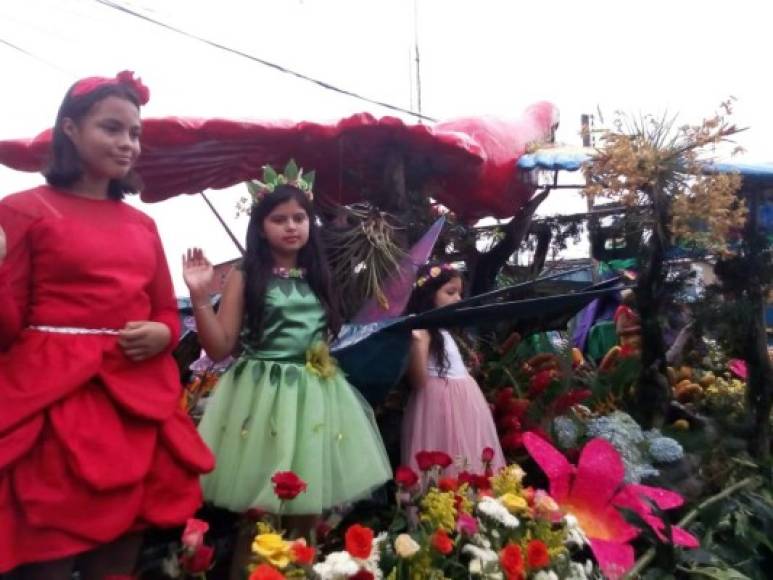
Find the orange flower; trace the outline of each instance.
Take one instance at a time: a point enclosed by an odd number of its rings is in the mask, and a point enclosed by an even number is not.
[[[524,576],[524,570],[523,559],[521,549],[517,544],[510,543],[500,551],[500,565],[508,580],[523,580]]]
[[[264,563],[256,567],[250,575],[248,580],[284,580],[285,576],[268,564]]]
[[[367,559],[371,554],[374,535],[373,531],[369,528],[355,524],[347,529],[345,536],[345,547],[347,552],[355,558],[363,559]]]
[[[448,555],[452,552],[454,547],[453,542],[444,530],[438,528],[432,536],[431,543],[432,547],[440,553],[444,555]]]
[[[540,540],[531,540],[528,544],[526,549],[527,555],[527,564],[530,569],[534,569],[546,567],[550,564],[550,558],[547,546]]]
[[[315,547],[307,546],[304,541],[297,541],[292,544],[291,548],[294,561],[302,565],[311,565],[314,561],[316,553]]]

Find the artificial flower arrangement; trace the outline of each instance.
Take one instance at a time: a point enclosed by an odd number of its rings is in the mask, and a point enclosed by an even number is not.
[[[468,578],[522,580],[620,578],[634,565],[634,549],[631,543],[643,531],[624,519],[619,510],[629,510],[662,541],[685,547],[697,547],[698,543],[688,532],[662,521],[662,511],[681,506],[682,497],[665,489],[623,483],[624,467],[620,454],[604,439],[592,439],[581,451],[576,466],[538,434],[524,433],[523,445],[549,479],[549,491],[524,485],[525,472],[515,463],[493,474],[488,468],[482,475],[463,471],[455,478],[443,474],[453,460],[444,452],[424,451],[416,456],[422,474],[401,466],[396,473],[396,508],[392,523],[382,532],[356,523],[344,531],[344,549],[323,555],[303,540],[286,540],[279,526],[258,522],[252,548],[254,560],[249,569],[249,580],[274,580],[285,578],[423,580]],[[275,485],[275,490],[283,501],[290,501],[306,488],[294,474],[283,474],[289,485]],[[492,461],[493,450],[485,449],[484,462]]]

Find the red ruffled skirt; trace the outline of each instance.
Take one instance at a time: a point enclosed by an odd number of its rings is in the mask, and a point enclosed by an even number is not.
[[[26,331],[8,352],[0,354],[0,574],[22,564],[73,556],[114,540],[128,532],[152,526],[169,527],[183,524],[202,503],[198,476],[213,469],[214,458],[199,437],[190,418],[179,407],[180,387],[175,363],[170,355],[161,355],[139,364],[126,360],[113,337],[97,335],[59,335]]]

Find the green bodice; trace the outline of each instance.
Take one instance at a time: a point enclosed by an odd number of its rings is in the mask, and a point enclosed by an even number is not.
[[[325,339],[326,319],[324,310],[315,294],[305,280],[298,278],[282,278],[274,276],[268,283],[264,312],[264,328],[262,337],[256,345],[243,334],[242,341],[245,357],[280,361],[305,361],[307,350],[315,343]]]

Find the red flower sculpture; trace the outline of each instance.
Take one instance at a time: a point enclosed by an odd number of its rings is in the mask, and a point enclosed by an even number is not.
[[[358,524],[355,524],[348,528],[345,534],[345,549],[351,555],[356,558],[363,559],[367,559],[370,555],[372,551],[372,545],[374,534],[371,529]]]
[[[277,472],[271,478],[274,488],[274,492],[277,497],[282,500],[292,500],[307,489],[307,483],[291,471]]]
[[[487,447],[483,449],[481,460],[482,459],[483,463],[490,463],[494,458],[495,453],[493,448],[491,447]]]
[[[677,494],[664,489],[623,483],[624,466],[619,454],[611,444],[600,438],[592,440],[583,447],[576,469],[562,454],[543,438],[533,433],[526,433],[522,439],[528,452],[549,478],[550,484],[550,494],[564,511],[576,517],[604,574],[611,580],[619,579],[634,563],[634,551],[629,542],[639,535],[639,530],[624,520],[617,508],[626,508],[635,511],[661,536],[665,526],[661,520],[654,515],[645,499],[651,500],[662,510],[681,506],[682,498]],[[698,547],[698,541],[687,532],[677,527],[672,527],[672,542],[685,547]]]
[[[307,545],[302,541],[297,541],[293,543],[291,548],[294,561],[302,565],[311,565],[314,561],[316,550],[315,548]]]

